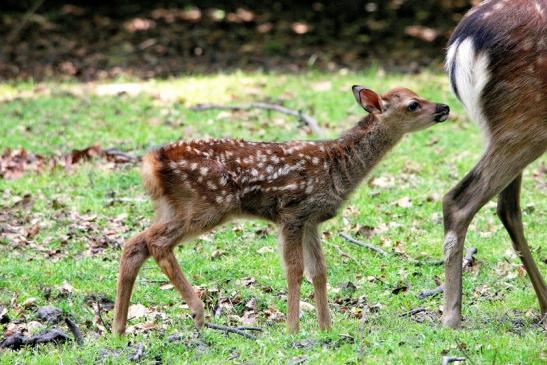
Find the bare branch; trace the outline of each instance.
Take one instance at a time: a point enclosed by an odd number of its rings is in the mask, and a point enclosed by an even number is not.
[[[263,330],[263,329],[259,327],[245,326],[240,326],[235,328],[238,330],[242,330],[242,331],[246,330],[249,331],[253,331],[262,332]]]
[[[435,296],[439,294],[444,292],[444,285],[441,285],[431,290],[425,290],[421,292],[418,296],[419,299],[426,299],[424,298]]]
[[[111,326],[103,320],[102,314],[101,305],[99,301],[97,301],[96,304],[97,311],[97,315],[101,323],[106,330],[110,333],[111,331]]]
[[[474,261],[474,256],[477,252],[478,251],[476,247],[474,247],[466,249],[466,253],[464,258],[462,261],[462,268],[464,268],[472,266]],[[419,299],[424,299],[444,292],[444,284],[442,284],[435,288],[436,289],[422,291],[418,296]]]
[[[389,256],[389,254],[385,251],[373,245],[362,242],[355,239],[343,232],[340,232],[339,235],[343,238],[349,242],[377,253],[383,256]]]
[[[426,311],[426,309],[421,307],[409,311],[402,314],[401,317],[409,317],[422,312]]]
[[[74,338],[78,345],[82,346],[84,342],[83,343],[83,338],[81,332],[79,328],[74,321],[67,317],[65,317],[64,320],[67,326],[71,332],[73,334]]]
[[[208,328],[221,331],[228,333],[234,333],[249,339],[257,340],[257,337],[249,334],[238,328],[229,327],[210,323],[206,323],[205,326]]]
[[[323,133],[318,124],[316,119],[304,113],[300,110],[296,110],[284,107],[280,105],[269,103],[257,102],[255,103],[236,105],[203,104],[195,105],[189,109],[193,111],[218,110],[242,110],[259,109],[275,111],[281,113],[298,117],[300,121],[306,124],[316,136],[322,137]]]

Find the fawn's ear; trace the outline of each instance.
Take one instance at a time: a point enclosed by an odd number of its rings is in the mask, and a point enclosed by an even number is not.
[[[362,86],[354,85],[352,89],[354,96],[358,104],[362,106],[367,112],[372,113],[382,113],[383,111],[381,102],[380,97],[378,94],[371,90]]]

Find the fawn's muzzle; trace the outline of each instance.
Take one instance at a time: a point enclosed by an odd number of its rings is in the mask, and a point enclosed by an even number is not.
[[[434,116],[434,121],[437,122],[442,122],[448,119],[448,117],[450,110],[449,106],[445,104],[437,104]]]

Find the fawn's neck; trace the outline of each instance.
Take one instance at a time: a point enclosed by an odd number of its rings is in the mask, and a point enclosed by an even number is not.
[[[333,176],[336,190],[344,195],[348,194],[355,189],[361,181],[376,165],[385,155],[403,136],[401,132],[391,130],[379,121],[372,113],[360,121],[358,125],[351,129],[339,138],[335,143],[340,154],[334,158],[339,167],[334,171]]]

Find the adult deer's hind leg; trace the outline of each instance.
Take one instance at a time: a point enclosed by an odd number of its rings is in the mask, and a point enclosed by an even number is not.
[[[317,225],[306,227],[304,234],[303,245],[305,271],[311,280],[314,286],[314,294],[319,327],[322,330],[328,330],[331,326],[331,319],[328,307],[327,290],[326,286],[327,282],[327,269],[324,256],[322,250]]]
[[[125,333],[129,304],[132,291],[137,275],[144,261],[149,257],[149,253],[146,241],[147,229],[131,238],[125,243],[120,260],[117,284],[117,291],[114,312],[113,333],[120,335]]]
[[[282,254],[286,270],[286,274],[288,286],[288,310],[287,319],[288,329],[290,333],[297,333],[299,329],[300,288],[303,277],[304,265],[302,241],[303,235],[303,227],[299,225],[286,224],[281,227],[281,246]]]
[[[514,248],[521,260],[529,276],[538,299],[542,315],[547,314],[547,289],[544,280],[533,259],[528,245],[524,235],[520,205],[520,194],[522,175],[520,173],[499,195],[497,213],[509,234],[511,238]]]
[[[522,169],[544,152],[538,148],[536,151],[531,151],[529,144],[524,143],[520,145],[509,145],[505,143],[492,143],[476,166],[444,197],[443,206],[445,237],[444,249],[445,257],[445,293],[442,323],[453,328],[458,328],[461,323],[462,277],[462,261],[464,242],[469,224],[479,209],[493,197],[500,192],[521,173]]]

